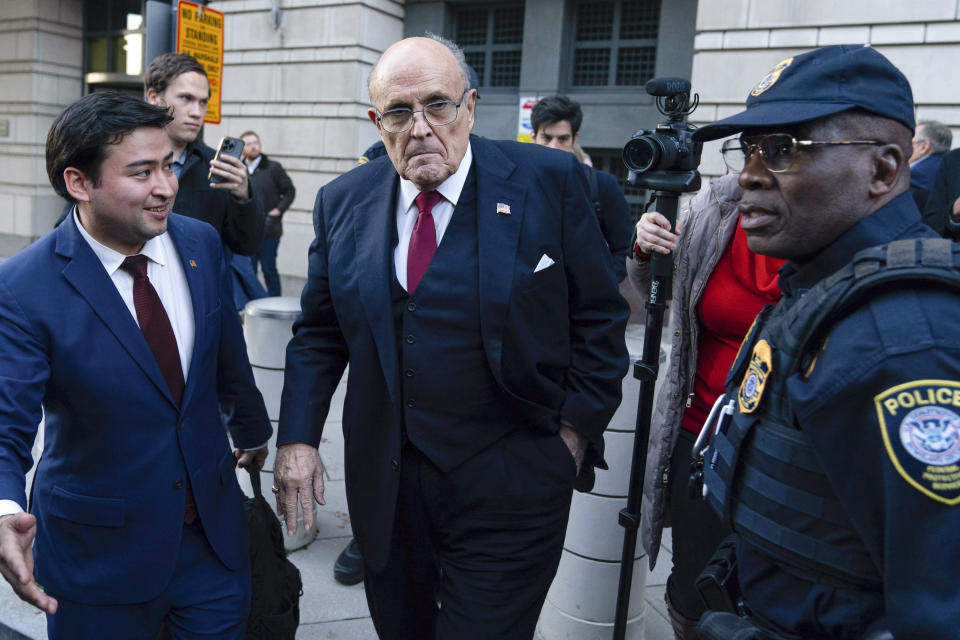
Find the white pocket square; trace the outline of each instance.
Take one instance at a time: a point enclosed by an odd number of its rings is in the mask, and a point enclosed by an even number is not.
[[[534,270],[534,274],[549,267],[556,262],[546,254],[544,254],[539,261]]]

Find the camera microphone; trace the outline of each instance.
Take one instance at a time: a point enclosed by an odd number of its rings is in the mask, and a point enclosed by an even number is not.
[[[691,89],[691,84],[689,80],[683,78],[667,77],[650,79],[645,85],[645,89],[648,94],[659,97],[670,97],[681,93],[688,94]]]

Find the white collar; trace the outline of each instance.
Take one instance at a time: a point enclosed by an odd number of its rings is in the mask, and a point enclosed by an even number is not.
[[[456,172],[443,181],[436,189],[441,195],[455,207],[463,189],[472,164],[472,148],[468,141],[468,146]],[[408,210],[413,204],[420,192],[411,181],[400,178],[400,196],[404,211]]]
[[[94,238],[81,224],[76,206],[74,206],[73,213],[75,225],[103,265],[108,274],[112,275],[122,264],[126,256],[104,245]],[[166,255],[162,238],[168,235],[166,231],[159,236],[147,240],[139,253],[163,267],[166,263]]]

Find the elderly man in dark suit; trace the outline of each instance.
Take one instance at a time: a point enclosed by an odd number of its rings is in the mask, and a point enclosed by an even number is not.
[[[0,266],[0,572],[21,598],[47,612],[49,638],[154,638],[165,628],[172,637],[242,638],[251,600],[248,537],[234,463],[262,465],[271,428],[250,368],[218,234],[210,225],[170,212],[177,192],[166,110],[122,94],[93,93],[70,105],[52,125],[47,143],[47,171],[56,192],[76,205],[59,227]],[[29,515],[24,480],[40,418],[45,418],[45,448],[32,486]],[[231,452],[224,421],[237,451]]]
[[[316,238],[310,249],[308,280],[289,347],[280,419],[276,473],[278,506],[293,530],[299,498],[306,525],[312,522],[312,499],[323,501],[322,469],[317,450],[332,394],[348,362],[350,370],[343,417],[347,496],[356,536],[366,564],[366,593],[375,625],[381,638],[529,638],[559,561],[575,478],[602,464],[603,431],[620,400],[620,385],[628,363],[623,334],[629,309],[618,292],[607,248],[587,197],[585,181],[574,156],[531,145],[470,138],[476,105],[461,50],[435,37],[405,39],[388,48],[370,74],[371,116],[389,153],[350,172],[319,190],[314,211]]]

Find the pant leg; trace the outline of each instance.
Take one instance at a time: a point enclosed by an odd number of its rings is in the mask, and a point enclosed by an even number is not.
[[[672,523],[673,569],[668,580],[667,590],[671,604],[684,618],[698,620],[704,611],[704,606],[695,587],[695,580],[706,565],[717,547],[730,532],[706,501],[700,498],[691,499],[688,490],[688,482],[692,450],[696,437],[692,432],[681,429],[670,461],[670,506]]]
[[[264,239],[258,254],[263,275],[267,290],[270,296],[281,296],[281,285],[280,278],[277,267],[277,256],[280,237],[269,237]]]
[[[437,639],[478,640],[529,640],[534,637],[536,622],[560,560],[576,470],[572,455],[559,435],[524,429],[508,435],[451,473],[443,474],[430,465],[424,472],[425,493],[433,497],[426,502],[437,541],[436,547],[441,576],[438,591]]]
[[[420,489],[421,472],[425,459],[409,442],[403,449],[401,457],[399,495],[394,521],[389,559],[386,566],[380,571],[375,572],[367,566],[364,574],[365,592],[376,631],[381,640],[431,640],[434,636],[436,613],[436,591],[439,573]]]

